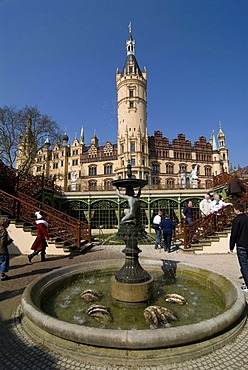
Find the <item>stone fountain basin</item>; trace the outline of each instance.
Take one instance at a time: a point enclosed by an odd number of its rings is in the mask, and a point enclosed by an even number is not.
[[[157,359],[161,353],[165,354],[167,349],[167,353],[175,362],[180,353],[180,359],[193,358],[197,347],[197,355],[207,353],[222,346],[239,334],[246,321],[245,311],[246,307],[245,297],[241,289],[232,283],[229,279],[214,272],[191,265],[178,263],[176,271],[182,271],[183,276],[196,280],[214,290],[220,295],[225,303],[226,310],[221,314],[212,318],[199,323],[175,327],[152,330],[113,330],[90,327],[64,322],[46,314],[41,310],[42,301],[59,287],[78,275],[87,273],[115,271],[122,266],[123,260],[108,260],[104,261],[95,261],[66,267],[55,270],[32,282],[24,291],[21,302],[22,318],[23,329],[38,342],[63,353],[69,350],[74,358],[77,351],[83,353],[85,348],[90,353],[89,348],[93,349],[99,348],[120,350],[117,357],[121,358],[120,353],[131,358],[129,353],[137,349],[136,353],[143,354],[143,360],[147,355],[147,349],[154,350]],[[162,261],[142,260],[142,266],[151,273],[161,271]],[[151,351],[148,351],[150,358],[152,357]]]

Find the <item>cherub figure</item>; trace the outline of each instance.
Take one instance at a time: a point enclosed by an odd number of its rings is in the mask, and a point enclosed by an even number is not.
[[[140,206],[140,200],[139,200],[141,193],[141,186],[138,191],[137,195],[135,195],[133,187],[130,186],[126,188],[126,194],[124,194],[120,193],[119,189],[117,186],[116,191],[118,196],[128,201],[129,207],[129,209],[125,209],[124,214],[125,212],[125,216],[121,219],[121,224],[128,222],[133,222],[136,224],[140,221],[141,217]]]

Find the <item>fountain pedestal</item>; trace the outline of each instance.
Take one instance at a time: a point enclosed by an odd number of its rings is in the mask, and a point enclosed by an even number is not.
[[[129,303],[139,303],[147,301],[153,297],[153,279],[149,273],[143,269],[139,262],[138,256],[141,251],[138,247],[137,235],[144,233],[144,229],[131,224],[126,223],[121,225],[116,237],[118,237],[125,240],[126,246],[122,251],[125,255],[125,262],[121,269],[111,278],[111,294],[112,298],[118,301]]]
[[[114,275],[111,280],[111,295],[114,300],[119,301],[124,303],[137,304],[149,301],[153,296],[154,288],[154,282],[152,277],[149,281],[148,281],[141,283],[136,283],[134,284],[119,282],[116,279]]]
[[[139,258],[138,256],[141,251],[138,246],[138,239],[146,239],[146,234],[144,226],[142,224],[140,203],[139,198],[141,194],[141,190],[147,183],[147,181],[140,179],[136,179],[132,177],[131,165],[129,163],[127,167],[127,172],[128,178],[113,181],[112,183],[117,189],[118,196],[128,201],[129,207],[126,211],[125,215],[122,219],[116,238],[125,241],[125,249],[122,251],[125,255],[125,262],[121,269],[112,277],[111,284],[111,294],[113,299],[119,301],[127,303],[137,303],[146,302],[153,297],[153,279],[148,272],[143,269],[139,262]],[[120,187],[126,189],[126,193],[122,194],[119,190]],[[138,194],[136,196],[133,188],[139,188]]]

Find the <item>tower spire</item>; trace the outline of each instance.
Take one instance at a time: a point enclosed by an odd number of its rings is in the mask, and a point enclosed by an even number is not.
[[[129,31],[129,38],[126,42],[127,57],[129,55],[134,55],[135,53],[135,41],[133,40],[132,33],[132,25],[130,20],[128,27]]]
[[[130,20],[128,27],[129,31],[129,38],[132,38],[132,24]]]

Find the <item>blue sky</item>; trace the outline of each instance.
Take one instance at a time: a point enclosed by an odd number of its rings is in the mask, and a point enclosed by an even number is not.
[[[148,91],[147,95],[148,129],[149,135],[153,135],[155,130],[161,130],[170,142],[181,132],[193,143],[203,134],[209,140],[212,130],[218,132],[220,120],[226,137],[231,165],[248,165],[248,123],[248,0],[240,0],[67,0],[0,0],[0,106],[13,105],[19,108],[36,105],[42,113],[51,116],[59,125],[62,131],[66,130],[71,140],[80,135],[81,126],[84,127],[86,144],[90,143],[95,129],[101,145],[109,140],[113,143],[117,142],[116,96],[115,80],[116,68],[122,69],[126,56],[126,41],[128,37],[128,23],[132,21],[132,31],[136,44],[136,57],[142,70],[145,65],[148,75]]]

